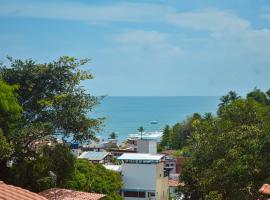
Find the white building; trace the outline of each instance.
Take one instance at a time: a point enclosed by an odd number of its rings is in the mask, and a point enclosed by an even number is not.
[[[157,152],[157,144],[156,140],[150,139],[138,139],[137,142],[137,152],[140,153],[145,153],[156,154]]]
[[[168,177],[164,171],[164,166],[163,159],[164,155],[143,154],[139,153],[125,153],[117,159],[122,161],[122,167],[123,185],[121,193],[125,200],[167,200],[169,191],[168,186]]]

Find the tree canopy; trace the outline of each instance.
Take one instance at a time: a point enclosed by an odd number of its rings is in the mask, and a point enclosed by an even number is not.
[[[121,188],[122,184],[121,180],[121,176],[119,173],[109,170],[108,170],[101,165],[100,164],[94,165],[90,163],[86,160],[77,160],[76,163],[76,167],[75,178],[74,178],[67,183],[67,187],[71,189],[72,189],[89,192],[95,192],[107,194],[107,200],[118,200],[122,199],[120,195],[118,193]]]
[[[264,183],[270,181],[270,160],[269,156],[270,152],[269,146],[270,142],[270,108],[266,101],[262,101],[252,95],[248,95],[248,99],[239,98],[235,98],[226,104],[222,103],[219,108],[218,116],[209,117],[205,116],[193,123],[192,122],[193,131],[191,141],[188,147],[190,156],[184,167],[180,180],[185,182],[185,186],[183,190],[190,199],[258,199],[258,188]]]
[[[65,141],[67,138],[78,142],[84,142],[95,139],[95,133],[100,130],[103,120],[99,118],[88,117],[93,108],[99,103],[100,99],[91,95],[81,86],[81,82],[92,79],[93,75],[87,70],[83,68],[89,61],[88,59],[77,59],[65,56],[54,61],[46,63],[38,63],[32,59],[24,60],[9,58],[9,65],[0,65],[0,172],[0,179],[12,184],[35,191],[54,187],[54,183],[52,179],[49,175],[49,170],[56,174],[57,178],[56,186],[61,187],[66,187],[66,182],[74,179],[76,172],[76,161]],[[55,142],[58,137],[64,138],[64,144],[60,144],[42,147],[42,141],[49,141]]]

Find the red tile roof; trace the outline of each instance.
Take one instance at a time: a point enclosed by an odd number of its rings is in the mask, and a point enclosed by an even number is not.
[[[259,192],[263,194],[270,195],[270,185],[268,184],[264,184],[259,190]]]
[[[4,182],[0,181],[0,199],[3,200],[47,200],[46,198],[35,193],[29,191],[25,189],[11,185],[5,184]]]
[[[178,181],[176,180],[170,179],[168,180],[169,182],[168,183],[169,187],[177,187],[184,186],[184,183]]]
[[[55,200],[55,192],[56,194],[56,199],[59,200],[97,200],[101,199],[107,195],[95,193],[81,192],[72,190],[56,188],[52,188],[50,189],[49,189],[39,193],[41,195],[45,197],[49,200]]]

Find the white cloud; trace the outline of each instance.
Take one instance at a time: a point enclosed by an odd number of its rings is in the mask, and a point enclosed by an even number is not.
[[[175,57],[181,56],[183,52],[181,48],[177,46],[170,41],[170,35],[162,33],[155,31],[133,30],[114,36],[114,41],[115,41],[119,44],[122,49],[137,50],[137,53],[141,52],[143,54],[152,55],[157,57],[170,56],[177,56]]]
[[[270,14],[266,14],[262,15],[262,18],[269,20],[270,20]]]
[[[182,27],[190,28],[198,30],[202,30],[216,32],[233,32],[247,29],[251,26],[250,25],[249,21],[245,20],[230,12],[213,9],[207,9],[209,10],[204,10],[188,12],[178,13],[168,15],[167,18],[168,22],[174,25]]]
[[[173,9],[170,7],[163,6],[156,4],[130,3],[121,3],[106,5],[96,5],[77,3],[68,3],[44,2],[30,1],[23,3],[20,1],[16,2],[12,1],[11,2],[3,3],[0,8],[0,15],[5,16],[20,16],[42,18],[55,19],[72,20],[76,20],[90,22],[94,23],[109,22],[130,22],[153,21],[157,21],[162,20],[161,16],[162,16],[166,13],[172,12]]]

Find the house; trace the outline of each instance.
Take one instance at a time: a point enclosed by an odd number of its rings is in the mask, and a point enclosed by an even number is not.
[[[87,151],[85,152],[84,152],[77,158],[82,159],[86,159],[90,162],[94,164],[99,164],[97,163],[104,164],[110,162],[111,158],[111,154],[109,152],[101,151],[98,152],[94,151]]]
[[[72,190],[56,188],[53,188],[49,189],[39,193],[41,195],[45,197],[49,200],[56,200],[54,199],[61,200],[99,200],[103,199],[106,195],[97,193],[92,193],[76,191]]]
[[[164,173],[164,163],[163,161],[164,155],[160,155],[136,153],[125,153],[117,159],[122,162],[122,168],[123,186],[121,191],[121,195],[123,196],[125,200],[141,200],[145,199],[152,200],[168,200],[168,177],[166,173]]]
[[[184,185],[184,183],[179,181],[179,174],[170,174],[169,177],[169,181],[168,183],[169,187],[169,191],[171,199],[175,200],[178,199],[183,199],[184,195],[179,191],[180,187],[183,187]]]
[[[48,199],[38,194],[34,193],[22,188],[11,185],[6,184],[2,181],[0,181],[0,199],[7,200],[46,200]]]
[[[131,137],[133,138],[128,138],[123,145],[124,148],[129,150],[136,151],[138,153],[145,153],[156,154],[157,152],[157,141],[155,139],[151,139],[143,138]]]
[[[168,171],[170,175],[170,173],[176,173],[176,169],[177,167],[176,163],[176,159],[172,158],[174,157],[169,156],[165,156],[164,163],[164,169]]]
[[[127,149],[122,149],[111,148],[107,149],[108,153],[109,151],[113,157],[118,158],[120,156],[125,153],[136,153],[136,151]]]
[[[145,153],[156,154],[157,152],[157,141],[153,139],[147,139],[141,138],[143,139],[138,139],[137,142],[137,152],[140,153]]]

